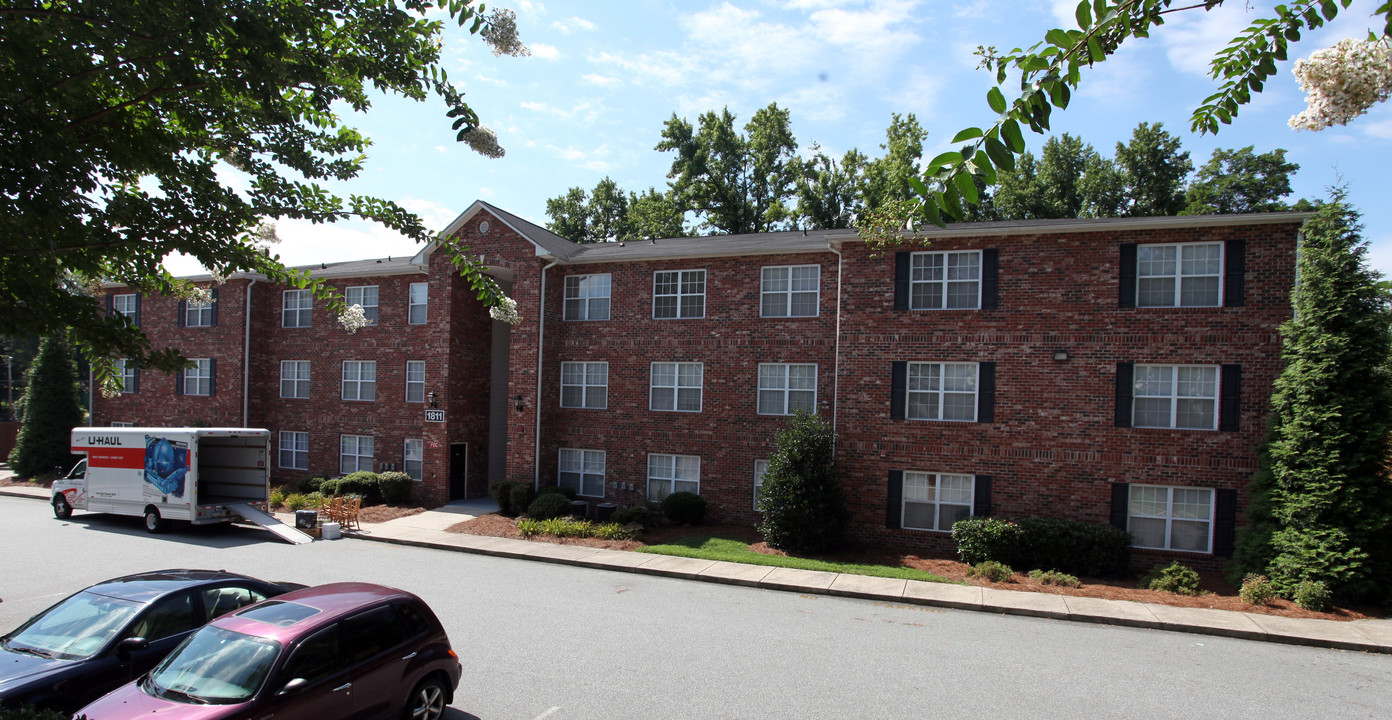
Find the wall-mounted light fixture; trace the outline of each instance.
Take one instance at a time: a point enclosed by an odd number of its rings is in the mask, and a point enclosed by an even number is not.
[[[437,399],[437,393],[432,391],[427,394],[427,398],[429,406],[431,409],[438,408]]]
[[[523,411],[525,408],[523,401],[523,396],[519,394],[515,396],[514,400],[515,404],[515,409],[519,412]]]
[[[1053,358],[1057,361],[1066,361],[1069,359],[1069,355],[1067,351],[1063,349],[1056,349],[1053,354]]]

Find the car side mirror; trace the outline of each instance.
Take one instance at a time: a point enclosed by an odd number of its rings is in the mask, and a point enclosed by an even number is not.
[[[146,638],[140,637],[130,637],[120,641],[117,646],[117,654],[119,658],[124,659],[128,658],[132,653],[146,650],[149,646],[149,642]]]
[[[294,694],[300,692],[310,684],[305,678],[294,678],[288,682],[277,694],[279,696],[285,696]]]

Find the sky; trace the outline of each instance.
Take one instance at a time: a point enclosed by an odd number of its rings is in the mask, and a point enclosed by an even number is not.
[[[577,186],[588,190],[607,175],[627,190],[665,189],[672,154],[655,151],[664,123],[675,114],[696,125],[701,112],[729,107],[741,127],[755,111],[774,102],[789,111],[800,154],[811,154],[814,143],[834,158],[854,147],[876,158],[892,113],[914,114],[926,130],[925,159],[947,149],[958,129],[987,125],[995,118],[985,99],[994,78],[976,67],[978,45],[1004,50],[1036,44],[1051,27],[1075,27],[1074,0],[643,0],[559,1],[509,0],[496,5],[515,9],[520,37],[531,49],[531,57],[495,57],[484,43],[448,22],[442,64],[484,125],[495,131],[507,156],[488,159],[456,142],[442,103],[380,96],[368,112],[343,118],[375,141],[359,178],[327,187],[334,192],[367,194],[396,201],[439,230],[479,199],[544,226],[546,200]],[[1109,158],[1140,122],[1160,122],[1180,139],[1197,168],[1218,148],[1286,149],[1288,160],[1299,164],[1290,199],[1324,197],[1329,186],[1346,182],[1352,204],[1363,213],[1371,267],[1392,277],[1392,103],[1385,103],[1347,126],[1316,132],[1291,130],[1286,120],[1306,106],[1290,67],[1295,59],[1347,37],[1366,37],[1377,0],[1357,0],[1327,27],[1306,34],[1260,95],[1214,137],[1189,132],[1189,114],[1219,85],[1207,77],[1208,62],[1217,50],[1275,3],[1230,1],[1214,11],[1177,12],[1147,39],[1129,40],[1115,56],[1087,70],[1068,110],[1053,113],[1052,132],[1074,134]],[[288,265],[415,254],[416,243],[365,221],[324,225],[281,220],[275,250]],[[189,258],[171,257],[165,263],[176,275],[201,272]],[[221,175],[228,186],[245,188],[245,179],[228,167]],[[1036,155],[1046,138],[1026,132],[1026,142]]]

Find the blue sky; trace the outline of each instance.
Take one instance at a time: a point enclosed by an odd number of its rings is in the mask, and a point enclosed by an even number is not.
[[[808,153],[814,142],[834,157],[853,147],[877,157],[892,113],[914,113],[927,131],[926,158],[946,149],[959,129],[992,121],[984,98],[992,78],[975,68],[978,44],[1005,49],[1033,44],[1051,27],[1074,27],[1074,1],[978,0],[776,0],[573,2],[500,2],[516,11],[519,32],[534,54],[527,58],[494,57],[482,42],[451,26],[446,37],[444,66],[486,125],[496,131],[508,154],[503,159],[486,159],[455,142],[441,104],[381,98],[368,113],[346,118],[375,141],[359,179],[330,189],[392,198],[440,229],[478,198],[545,225],[545,201],[575,186],[590,189],[607,174],[629,191],[665,187],[671,156],[654,150],[664,123],[674,112],[695,123],[700,112],[728,106],[741,123],[772,101],[789,110],[801,152]],[[1301,168],[1294,178],[1294,197],[1319,197],[1340,178],[1349,184],[1353,204],[1364,213],[1371,265],[1392,277],[1392,222],[1387,165],[1392,158],[1392,102],[1349,125],[1316,133],[1291,131],[1285,121],[1305,106],[1288,61],[1239,117],[1216,136],[1199,136],[1187,130],[1190,111],[1217,88],[1205,73],[1211,55],[1271,4],[1250,11],[1238,0],[1217,10],[1178,13],[1147,40],[1131,41],[1115,56],[1086,74],[1069,110],[1054,114],[1054,132],[1075,134],[1109,157],[1140,121],[1159,122],[1180,137],[1195,166],[1207,161],[1213,149],[1253,145],[1259,153],[1282,147]],[[414,243],[365,222],[321,226],[281,221],[277,251],[288,265],[415,253]],[[1351,36],[1365,37],[1376,1],[1358,0],[1331,25],[1304,37],[1291,59]],[[178,274],[198,271],[187,259],[171,258],[168,266]],[[1045,138],[1027,134],[1029,148],[1037,153]],[[233,186],[243,182],[229,169],[224,178]]]

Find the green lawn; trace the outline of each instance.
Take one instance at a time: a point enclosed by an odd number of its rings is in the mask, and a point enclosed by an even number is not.
[[[832,562],[811,559],[761,554],[750,550],[747,543],[735,539],[698,535],[681,538],[667,544],[646,546],[638,549],[639,552],[760,565],[900,579],[908,579],[935,582],[951,582],[946,579],[924,571],[903,567]]]

